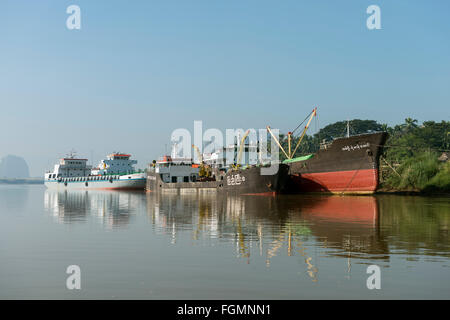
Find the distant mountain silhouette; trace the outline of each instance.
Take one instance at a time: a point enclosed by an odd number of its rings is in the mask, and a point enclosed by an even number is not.
[[[28,166],[26,162],[23,158],[17,156],[11,155],[7,155],[1,159],[0,164],[0,178],[29,178],[29,170]]]

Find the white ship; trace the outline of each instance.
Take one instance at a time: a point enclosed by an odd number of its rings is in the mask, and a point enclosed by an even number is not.
[[[58,189],[62,190],[69,189],[145,189],[146,179],[146,173],[143,171],[136,171],[133,166],[138,162],[135,160],[130,160],[131,155],[120,153],[114,153],[107,156],[107,159],[102,160],[97,168],[93,168],[87,164],[87,159],[77,158],[72,154],[65,158],[60,159],[60,162],[54,166],[54,171],[45,173],[45,184],[47,188]]]

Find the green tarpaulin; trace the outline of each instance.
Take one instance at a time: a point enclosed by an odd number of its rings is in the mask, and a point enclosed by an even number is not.
[[[289,163],[301,161],[304,161],[313,157],[313,154],[305,156],[303,156],[295,158],[283,160],[285,161],[281,162],[285,164]]]

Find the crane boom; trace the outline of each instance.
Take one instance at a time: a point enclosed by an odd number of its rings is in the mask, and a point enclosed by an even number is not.
[[[288,137],[288,153],[284,150],[281,144],[277,138],[275,136],[271,130],[270,126],[266,126],[267,130],[271,135],[279,147],[286,157],[288,159],[292,159],[300,144],[303,139],[306,132],[309,127],[312,120],[315,115],[316,117],[317,108],[318,107],[314,108],[308,121],[296,145],[295,149],[291,153],[292,142],[292,138],[293,132],[288,132],[287,139]],[[295,132],[299,126],[300,128],[300,125],[294,130]],[[303,123],[306,119],[302,122]]]
[[[201,165],[203,162],[203,158],[201,153],[198,147],[193,144],[192,145],[192,146],[197,153],[200,163]]]
[[[290,158],[291,160],[293,156],[297,150],[306,133],[307,129],[308,129],[311,122],[314,116],[316,116],[317,108],[318,107],[314,108],[310,118],[303,131],[292,154],[290,154]]]
[[[247,137],[250,132],[250,130],[247,130],[243,136],[240,142],[240,146],[239,151],[237,158],[237,162],[236,164],[237,166],[240,165],[242,154],[246,137]]]
[[[277,144],[278,146],[282,151],[289,160],[289,156],[288,155],[283,148],[280,143],[271,130],[270,126],[266,126],[267,130],[271,135],[274,139],[274,140]]]

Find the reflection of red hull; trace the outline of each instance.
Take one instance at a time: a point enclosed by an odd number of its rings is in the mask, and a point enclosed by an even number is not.
[[[331,172],[303,173],[300,175],[291,175],[292,180],[295,185],[297,190],[301,192],[317,192],[348,193],[371,193],[375,192],[378,186],[378,169],[366,169],[362,170],[355,170]]]
[[[315,201],[310,203],[306,200],[304,201],[305,205],[302,209],[302,214],[310,219],[322,219],[330,222],[355,223],[374,224],[377,218],[378,212],[378,208],[376,200],[374,197],[357,197],[359,196],[352,197],[326,196],[320,199],[320,201]]]

